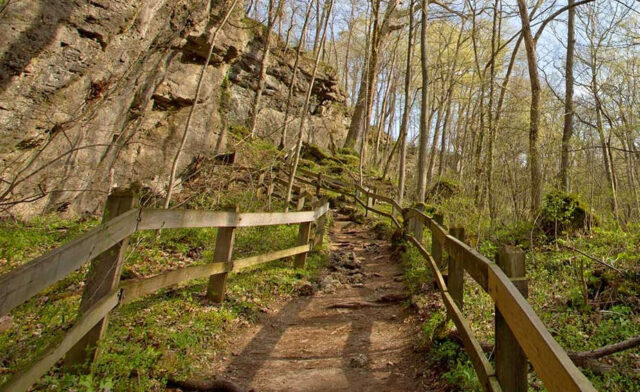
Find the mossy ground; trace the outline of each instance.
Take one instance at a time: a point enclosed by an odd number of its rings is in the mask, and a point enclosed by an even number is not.
[[[243,326],[251,323],[274,302],[297,294],[298,288],[318,274],[326,260],[326,251],[319,250],[309,255],[306,268],[295,270],[291,259],[276,261],[230,276],[226,300],[221,306],[210,303],[203,295],[206,290],[206,280],[195,280],[167,289],[120,307],[111,313],[107,336],[100,344],[101,353],[88,374],[75,375],[55,367],[35,386],[35,390],[112,391],[142,391],[163,390],[168,376],[187,377],[194,373],[206,373],[213,359],[226,353],[228,336]],[[26,367],[51,344],[59,341],[75,321],[87,265],[10,312],[14,324],[0,333],[0,384],[4,383],[17,371]],[[137,233],[130,238],[122,279],[148,277],[168,270],[212,262],[217,229],[177,229]],[[0,272],[4,273],[78,236],[100,223],[97,217],[80,220],[63,220],[51,214],[27,223],[0,221]],[[184,208],[214,210],[234,205],[241,211],[267,211],[266,197],[256,194],[255,181],[244,169],[234,170],[213,167],[201,170],[200,177],[214,179],[184,185],[185,189],[173,202]],[[234,247],[234,259],[296,246],[298,233],[297,224],[237,229]],[[277,149],[258,140],[245,147],[241,154],[251,167],[264,167],[277,158]],[[274,199],[269,207],[271,211],[283,211],[283,202]],[[243,130],[232,130],[232,136],[240,138]],[[144,205],[153,205],[153,198]]]
[[[138,391],[163,390],[168,375],[185,376],[195,372],[205,372],[211,359],[223,354],[227,335],[244,324],[251,322],[275,300],[294,295],[301,282],[311,280],[325,262],[325,253],[320,251],[310,255],[306,269],[293,269],[291,260],[276,261],[230,277],[226,301],[220,306],[209,303],[202,294],[206,291],[206,282],[202,280],[191,281],[123,306],[112,313],[107,336],[100,344],[101,354],[88,375],[78,376],[53,368],[35,389],[88,391],[93,390]],[[85,267],[11,312],[15,326],[0,334],[0,355],[3,359],[0,378],[3,383],[16,371],[26,366],[51,343],[56,342],[73,323],[82,290]],[[216,229],[163,230],[159,237],[153,232],[139,233],[132,238],[124,273],[125,277],[145,277],[167,270],[211,261]],[[5,224],[0,228],[0,238],[8,247],[4,247],[3,265],[14,265],[65,241],[65,237],[45,228],[63,223],[53,218],[44,218],[28,226]],[[294,246],[297,236],[297,225],[238,229],[234,251],[235,256],[241,257]],[[75,222],[65,221],[67,236],[77,235],[95,222]],[[41,244],[35,252],[28,244]],[[35,223],[44,230],[33,230]]]
[[[502,243],[516,244],[524,248],[526,255],[527,276],[530,282],[528,300],[547,328],[566,351],[586,351],[640,335],[639,267],[640,228],[636,227],[623,231],[618,228],[597,228],[581,235],[566,236],[557,244],[531,238],[531,225],[517,224],[497,228],[479,215],[462,216],[460,206],[466,205],[466,201],[455,198],[437,206],[445,215],[446,226],[459,226],[467,217],[471,225],[465,225],[471,243],[492,260]],[[449,339],[433,340],[433,326],[438,325],[444,311],[436,311],[426,316],[425,327],[425,339],[431,342],[428,356],[442,364],[446,364],[444,376],[461,390],[481,390],[467,356],[454,349],[459,344]],[[494,305],[490,297],[467,275],[465,287],[463,314],[469,321],[479,341],[493,344],[493,327]],[[616,370],[606,375],[598,375],[587,369],[582,369],[598,390],[615,391],[640,391],[640,381],[629,374],[628,370],[640,367],[640,349],[636,348],[608,357]],[[422,256],[410,245],[403,258],[407,283],[414,292],[425,297],[424,287],[431,287],[432,277]],[[561,245],[567,245],[614,264],[625,273],[619,274]],[[530,376],[530,391],[546,390],[533,372]],[[424,236],[427,249],[430,249],[430,232],[425,230]],[[586,284],[586,293],[583,288],[581,273]],[[577,268],[582,263],[584,270]]]
[[[502,243],[517,245],[525,250],[530,303],[547,328],[566,351],[586,351],[640,335],[640,255],[640,226],[629,227],[624,231],[617,227],[593,228],[589,232],[573,233],[561,233],[557,242],[551,242],[542,231],[535,235],[530,224],[519,222],[498,227],[472,209],[473,201],[454,196],[436,205],[437,210],[445,215],[445,226],[463,226],[467,229],[468,241],[492,261]],[[448,336],[454,326],[444,323],[446,313],[437,290],[433,287],[433,276],[424,259],[413,246],[406,243],[397,247],[406,250],[400,255],[404,268],[404,278],[414,303],[424,318],[423,334],[420,345],[433,365],[442,369],[443,378],[456,390],[482,391],[471,363],[459,344]],[[466,278],[463,312],[480,342],[494,345],[494,302],[467,274]],[[598,390],[615,391],[640,391],[640,383],[628,370],[640,368],[640,349],[636,348],[613,355],[604,360],[615,365],[616,370],[606,375],[598,375],[588,369],[582,369]],[[594,257],[609,262],[625,273],[620,274],[569,249],[565,246],[579,249]],[[530,391],[545,391],[542,381],[532,372],[530,376]],[[431,247],[430,232],[425,228],[424,241],[427,250]],[[387,220],[370,213],[370,219],[376,222]],[[390,206],[379,205],[375,208],[390,212]],[[376,223],[381,229],[389,223]]]

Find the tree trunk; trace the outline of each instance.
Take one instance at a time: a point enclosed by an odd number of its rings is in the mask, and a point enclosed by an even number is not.
[[[493,182],[493,165],[494,143],[497,129],[493,113],[496,69],[495,64],[495,56],[491,61],[490,65],[489,92],[488,118],[489,132],[486,162],[486,176],[487,196],[489,208],[489,215],[492,223],[496,217],[496,198],[494,197]],[[494,54],[500,42],[501,26],[502,21],[499,6],[499,0],[495,0],[493,10],[492,34],[491,43],[491,50]]]
[[[350,15],[349,20],[347,38],[345,58],[344,71],[344,88],[348,90],[349,84],[349,76],[348,78],[349,70],[349,64],[351,44],[353,31],[354,15],[354,11],[355,7],[354,5],[354,1],[352,0],[351,3]],[[353,104],[353,99],[351,94],[349,99]]]
[[[421,15],[421,64],[422,80],[420,126],[420,131],[418,151],[417,174],[417,182],[416,197],[418,202],[425,202],[427,180],[427,163],[429,124],[429,93],[428,88],[429,84],[428,67],[428,52],[427,48],[428,34],[428,10],[429,0],[422,0]]]
[[[412,75],[413,41],[414,15],[413,9],[415,0],[411,0],[410,7],[409,33],[408,37],[406,63],[404,87],[404,108],[398,142],[400,147],[399,166],[398,197],[398,203],[402,206],[405,191],[406,171],[406,161],[407,149],[406,142],[408,130],[409,117],[411,109],[410,95]]]
[[[443,118],[442,111],[444,104],[445,96],[444,98],[444,94],[440,102],[440,107],[438,108],[434,132],[431,144],[431,150],[429,156],[427,175],[426,185],[427,189],[431,184],[433,172],[433,166],[434,168],[437,147],[439,136],[440,136],[441,126]],[[428,126],[427,130],[431,128]]]
[[[308,26],[311,11],[313,7],[313,2],[308,4],[301,32],[299,44],[297,49],[292,72],[292,77],[290,82],[286,104],[284,120],[279,148],[283,150],[286,146],[290,109],[292,97],[295,89],[295,83],[297,75],[299,62],[304,44],[304,40]]]
[[[591,72],[591,88],[595,104],[596,126],[599,138],[602,154],[606,177],[611,194],[609,196],[612,209],[616,220],[619,221],[619,213],[617,197],[617,189],[610,152],[609,146],[605,135],[603,119],[603,109],[600,94],[600,88],[598,80],[598,60],[597,45],[595,35],[595,11],[588,16],[592,19],[593,28],[590,32],[590,60],[589,64]]]
[[[382,119],[378,123],[373,163],[375,164],[378,162],[381,136],[386,124],[386,121],[391,111],[391,107],[394,107],[394,102],[389,98],[393,97],[395,100],[396,83],[395,72],[395,68],[397,53],[397,41],[394,50],[390,70],[388,71],[387,84],[378,115]]]
[[[291,194],[296,173],[300,158],[304,128],[306,119],[308,115],[309,107],[314,83],[316,78],[320,60],[320,53],[325,44],[329,18],[332,13],[334,3],[333,0],[329,0],[328,8],[326,13],[320,46],[320,50],[316,52],[315,60],[310,83],[307,92],[302,114],[300,128],[299,130],[295,154],[294,162],[291,168],[287,188],[285,200],[285,211],[288,211],[291,198]]]
[[[358,148],[359,144],[364,141],[363,134],[368,123],[370,124],[373,89],[369,86],[375,86],[376,83],[379,54],[384,39],[391,31],[389,25],[398,0],[390,0],[387,5],[382,21],[380,21],[380,10],[381,0],[372,0],[373,22],[370,37],[368,62],[362,75],[360,87],[357,99],[348,133],[344,143],[344,147],[351,148]]]
[[[530,125],[529,132],[529,153],[528,162],[531,179],[531,203],[530,208],[531,216],[534,216],[540,208],[542,195],[541,168],[538,149],[538,141],[540,122],[540,103],[541,91],[535,42],[533,39],[527,7],[525,0],[518,0],[518,5],[520,17],[522,24],[522,33],[525,44],[531,89]]]
[[[377,66],[379,49],[378,44],[378,24],[380,0],[374,0],[372,3],[372,19],[367,48],[366,65],[362,73],[360,87],[348,133],[344,143],[344,147],[349,148],[362,149],[361,143],[367,120],[370,116],[369,112],[370,92],[374,91],[369,87],[374,85],[377,72]]]
[[[560,169],[559,176],[560,182],[560,186],[565,192],[569,192],[569,181],[568,177],[569,163],[569,155],[570,141],[573,134],[573,128],[574,106],[573,102],[574,88],[574,72],[575,34],[575,10],[574,6],[575,0],[568,0],[568,6],[571,7],[568,11],[567,40],[566,68],[565,75],[565,94],[564,117],[564,123],[562,139],[562,145]]]
[[[268,17],[268,23],[266,27],[264,47],[263,48],[263,54],[260,67],[258,84],[252,107],[252,114],[249,125],[249,130],[252,138],[256,137],[256,128],[257,118],[259,114],[261,101],[266,82],[267,70],[271,45],[271,39],[273,27],[282,7],[284,0],[274,0],[269,0]],[[274,1],[278,1],[278,3],[274,5]]]

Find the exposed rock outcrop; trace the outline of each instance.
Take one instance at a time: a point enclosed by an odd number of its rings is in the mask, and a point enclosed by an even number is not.
[[[55,210],[76,214],[97,212],[111,187],[137,181],[161,193],[165,191],[170,166],[183,131],[186,118],[194,99],[197,79],[207,55],[210,32],[219,24],[227,5],[221,0],[23,0],[12,2],[0,15],[0,132],[0,210],[12,205],[10,213],[23,217]],[[217,37],[213,58],[205,73],[205,80],[179,170],[183,169],[196,156],[226,152],[225,131],[229,126],[246,124],[256,86],[262,43],[262,25],[247,19],[239,7]],[[325,146],[344,137],[346,122],[343,107],[345,98],[332,71],[323,66],[314,90],[310,127],[314,143]],[[263,108],[260,112],[258,133],[277,142],[293,64],[294,52],[278,43],[273,50],[269,66]],[[312,70],[312,60],[305,58],[296,81],[295,112],[301,108]]]

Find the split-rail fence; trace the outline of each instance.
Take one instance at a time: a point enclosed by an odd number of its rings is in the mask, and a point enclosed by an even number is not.
[[[433,274],[449,316],[455,324],[465,349],[484,391],[493,392],[526,392],[528,388],[529,361],[547,389],[552,392],[595,391],[594,387],[555,340],[527,301],[528,281],[526,277],[524,252],[516,247],[502,247],[494,263],[465,243],[465,229],[459,227],[445,228],[442,215],[429,216],[418,208],[404,208],[393,198],[379,194],[355,182],[351,184],[324,175],[298,169],[302,176],[299,180],[330,191],[340,193],[350,198],[365,209],[390,219],[397,228],[405,230],[405,235],[423,257]],[[495,305],[495,328],[494,367],[488,359],[462,312],[465,276],[465,271],[489,294]],[[427,250],[422,241],[425,226],[431,233],[431,251]],[[385,203],[391,206],[391,214],[375,206],[379,203]]]
[[[209,277],[207,295],[212,301],[223,301],[228,273],[294,255],[296,267],[303,267],[307,254],[323,237],[328,203],[315,201],[313,211],[282,213],[249,213],[133,208],[136,200],[131,194],[116,193],[109,196],[102,224],[83,236],[0,277],[0,317],[87,263],[91,261],[77,321],[60,342],[46,352],[28,368],[3,385],[0,391],[25,391],[62,357],[69,364],[86,362],[96,352],[91,350],[106,330],[108,314],[121,304],[187,280]],[[525,272],[524,254],[518,248],[508,247],[501,249],[494,263],[465,243],[464,228],[445,228],[442,215],[429,216],[418,208],[404,208],[391,197],[381,195],[357,183],[349,183],[299,168],[297,182],[314,187],[318,197],[323,189],[343,194],[370,212],[389,218],[397,228],[405,230],[406,236],[424,258],[432,272],[449,316],[453,321],[484,391],[524,392],[528,390],[529,361],[547,389],[552,392],[595,391],[594,387],[555,340],[526,300],[528,284]],[[169,271],[150,278],[120,282],[120,274],[128,237],[138,230],[218,227],[213,263]],[[298,247],[236,260],[231,259],[235,228],[299,223]],[[495,345],[494,365],[488,360],[462,312],[465,270],[495,302]],[[422,240],[425,226],[431,232],[431,251],[427,250]],[[375,207],[378,202],[391,205],[391,214]],[[303,208],[305,194],[300,190],[296,208]],[[311,226],[316,223],[315,239],[311,238]],[[269,188],[270,198],[274,187],[273,181]]]
[[[208,278],[207,296],[212,302],[223,302],[228,274],[271,261],[292,257],[296,268],[304,267],[307,255],[314,247],[322,242],[329,205],[324,201],[313,201],[314,210],[283,213],[240,213],[235,210],[227,211],[175,210],[136,208],[139,200],[131,190],[113,192],[107,200],[102,224],[76,239],[7,273],[0,276],[0,316],[6,315],[13,309],[90,262],[77,319],[61,340],[49,348],[28,367],[15,375],[0,387],[1,392],[25,391],[62,358],[72,368],[90,363],[97,356],[96,345],[106,332],[109,313],[120,305],[179,283],[200,278]],[[136,232],[147,230],[165,230],[181,228],[218,228],[212,263],[173,270],[148,278],[120,281],[127,245],[127,239]],[[237,228],[299,224],[298,245],[291,248],[240,259],[232,259],[235,232]]]

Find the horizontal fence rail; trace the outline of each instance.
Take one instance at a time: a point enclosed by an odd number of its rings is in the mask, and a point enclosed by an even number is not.
[[[442,226],[418,210],[412,209],[409,215],[420,219],[432,232],[434,241],[439,242],[452,258],[461,261],[465,271],[490,295],[539,376],[550,391],[595,391],[592,385],[573,363],[566,353],[554,339],[524,297],[512,282],[498,266],[461,241],[446,232]],[[457,326],[461,320],[456,320],[459,312],[452,302],[447,299],[448,290],[442,281],[439,285],[447,306],[454,315],[453,319]],[[468,346],[464,345],[471,357],[485,356],[478,345],[472,343]],[[430,263],[431,269],[436,275],[441,274],[435,263]],[[421,245],[414,236],[410,236],[415,246]],[[486,366],[474,363],[475,371]],[[422,248],[421,254],[425,254],[426,250]]]
[[[119,306],[155,292],[193,279],[210,278],[206,296],[217,303],[223,300],[228,274],[284,258],[295,257],[295,267],[304,268],[307,254],[318,244],[322,243],[329,204],[324,200],[317,200],[312,203],[314,210],[285,213],[241,213],[234,211],[217,211],[138,209],[132,207],[136,198],[132,191],[114,191],[107,201],[102,224],[76,239],[0,276],[0,317],[67,276],[87,263],[91,262],[77,320],[61,341],[51,346],[28,367],[15,375],[0,387],[1,392],[25,391],[64,356],[66,365],[86,364],[96,358],[95,345],[106,330],[108,314]],[[181,228],[219,228],[213,263],[186,267],[161,273],[152,277],[119,282],[128,237],[138,231]],[[299,224],[298,245],[291,248],[239,259],[231,259],[235,228],[280,225]],[[316,226],[315,234],[311,233],[312,223]]]
[[[261,264],[309,252],[313,247],[310,245],[302,245],[296,247],[261,255],[235,260],[230,264],[222,262],[187,267],[166,272],[152,277],[140,279],[133,279],[122,282],[121,287],[123,291],[122,295],[121,304],[128,303],[146,295],[151,294],[161,289],[173,286],[180,283],[195,279],[206,278],[213,275],[221,274],[231,272],[237,272]]]
[[[593,385],[575,365],[549,332],[522,293],[527,291],[527,281],[524,275],[524,259],[521,260],[522,276],[508,276],[502,268],[465,243],[463,239],[449,233],[442,223],[442,217],[430,217],[416,208],[404,209],[392,198],[378,194],[357,183],[336,185],[336,180],[323,176],[318,178],[317,186],[350,197],[364,209],[388,218],[399,228],[403,227],[396,217],[402,216],[404,227],[412,232],[406,236],[425,259],[434,276],[437,285],[449,314],[460,334],[462,342],[484,391],[527,392],[527,359],[531,362],[538,376],[550,392],[588,391],[595,391]],[[488,360],[461,310],[464,285],[463,275],[465,271],[491,296],[496,308],[496,369]],[[432,233],[432,248],[430,253],[422,243],[422,234],[424,226]],[[391,204],[391,215],[373,207],[375,201]],[[441,272],[442,261],[448,261],[449,275],[445,278]],[[312,172],[299,170],[303,175],[318,176]],[[444,260],[442,252],[447,251],[448,260]],[[460,231],[464,229],[450,229]]]
[[[0,276],[0,316],[5,315],[14,308],[73,272],[89,261],[129,236],[136,231],[138,211],[133,210],[93,229],[86,234],[72,241],[7,273]]]

